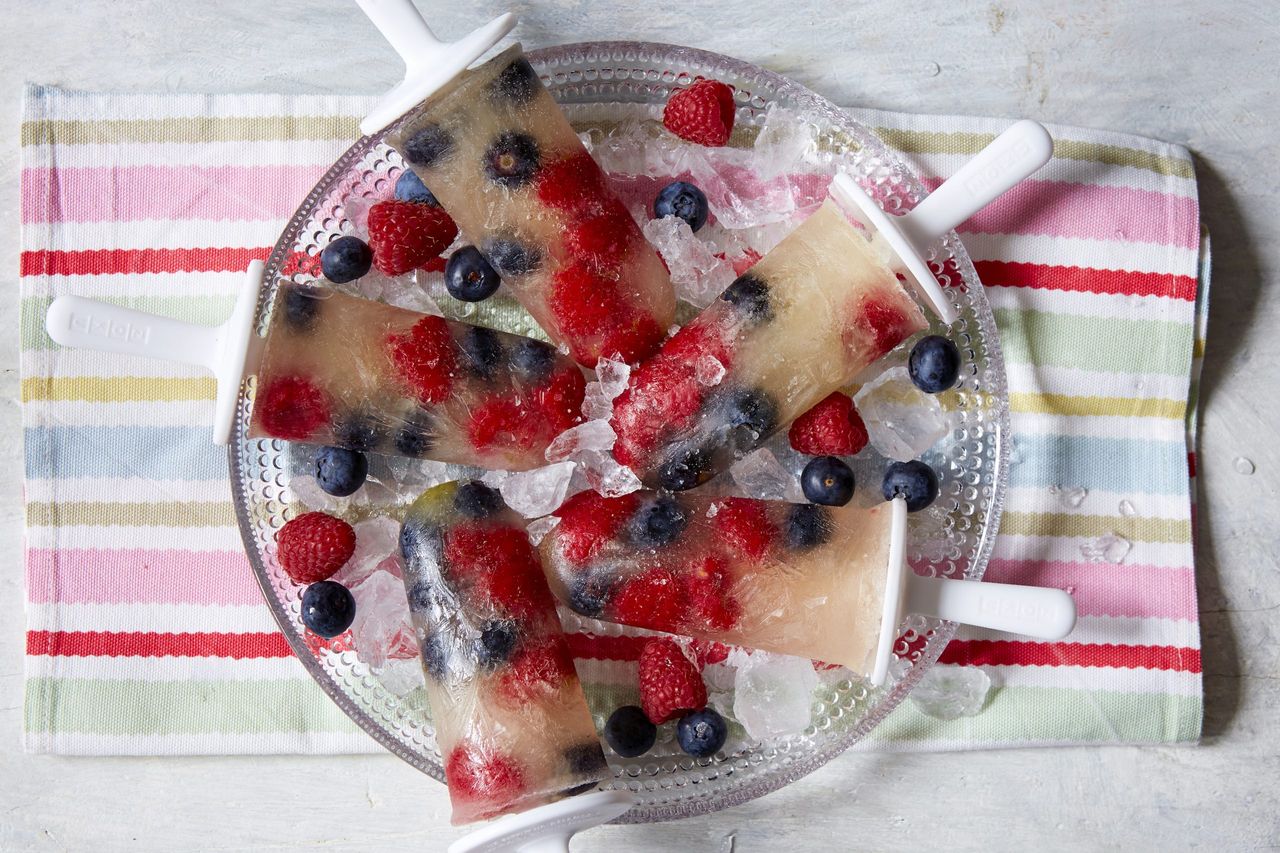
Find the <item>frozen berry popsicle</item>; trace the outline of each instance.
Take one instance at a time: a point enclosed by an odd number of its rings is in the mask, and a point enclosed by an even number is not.
[[[616,400],[611,423],[618,437],[614,449],[617,461],[632,468],[646,486],[680,491],[702,484],[831,393],[850,382],[864,368],[927,325],[925,317],[897,279],[881,246],[853,225],[833,201],[829,200],[634,372],[628,389]]]
[[[656,351],[674,318],[675,294],[662,261],[652,249],[517,45],[473,70],[463,72],[393,128],[387,139],[448,211],[468,240],[474,243],[552,339],[567,346],[573,358],[592,368],[601,356],[619,356],[634,363]]]
[[[579,614],[593,618],[824,661],[869,674],[880,640],[890,553],[892,506],[888,502],[869,509],[769,502],[750,499],[635,493],[615,499],[581,492],[555,514],[562,519],[542,541],[541,550],[554,593]]]
[[[313,287],[282,284],[277,295],[259,368],[249,435],[313,442],[359,450],[511,470],[523,470],[545,464],[544,450],[559,432],[577,423],[586,380],[577,365],[542,342]]]
[[[420,642],[430,708],[453,807],[454,825],[522,811],[594,788],[607,774],[606,763],[538,555],[528,539],[521,521],[495,491],[476,481],[443,484],[425,492],[409,509],[402,528],[401,543],[412,622]]]

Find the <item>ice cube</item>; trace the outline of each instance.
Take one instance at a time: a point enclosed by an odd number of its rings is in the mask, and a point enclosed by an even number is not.
[[[376,571],[350,589],[356,603],[356,613],[351,628],[353,644],[359,659],[375,669],[384,665],[388,659],[409,657],[417,654],[417,647],[410,622],[408,605],[402,581],[389,571]]]
[[[710,387],[719,384],[727,373],[725,365],[713,355],[705,353],[698,357],[695,363],[695,378],[699,384]]]
[[[819,683],[810,659],[753,651],[737,668],[732,716],[739,721],[751,737],[760,740],[802,732],[811,722],[812,695]]]
[[[526,532],[530,540],[534,545],[538,545],[547,534],[558,525],[561,519],[557,516],[549,515],[532,521],[526,528]]]
[[[578,459],[589,486],[604,497],[617,497],[634,492],[641,488],[641,482],[631,469],[618,463],[609,452],[597,450],[587,450],[579,453]]]
[[[716,245],[696,237],[686,221],[673,216],[648,220],[643,228],[646,237],[662,256],[671,272],[671,279],[678,297],[700,308],[706,307],[731,284],[736,276],[730,263],[717,255]]]
[[[596,380],[603,394],[610,399],[616,398],[627,386],[631,370],[630,366],[624,362],[605,358],[601,358],[598,362],[596,368]]]
[[[774,103],[766,109],[763,123],[754,144],[753,170],[760,179],[768,181],[808,168],[807,155],[816,148],[812,127],[799,112],[781,107]]]
[[[576,463],[571,461],[561,461],[531,470],[512,473],[502,481],[498,489],[507,505],[527,519],[547,515],[559,507],[565,498]]]
[[[395,695],[402,697],[406,696],[416,689],[425,685],[425,679],[420,661],[416,658],[406,658],[402,659],[389,659],[376,674],[383,687]]]
[[[321,488],[314,476],[302,474],[293,476],[289,481],[288,488],[298,500],[310,511],[326,512],[332,514],[341,514],[350,504],[350,497],[341,498],[330,495]]]
[[[963,717],[975,716],[983,710],[991,685],[991,679],[984,670],[978,667],[936,664],[927,671],[909,695],[913,703],[922,713],[940,720],[953,720]]]
[[[730,469],[730,473],[737,486],[749,497],[764,500],[779,500],[799,503],[806,500],[796,475],[784,467],[769,448],[758,448],[737,461]]]
[[[1126,517],[1133,517],[1137,515],[1137,511],[1135,505],[1127,499],[1122,499],[1119,503],[1118,508],[1120,515]]]
[[[903,462],[917,459],[949,432],[946,415],[936,397],[921,391],[912,383],[906,366],[898,366],[886,370],[862,387],[855,396],[855,404],[866,425],[872,445],[885,456]]]
[[[396,286],[384,287],[383,295],[386,302],[392,305],[421,313],[439,316],[443,316],[443,312],[424,286],[397,282]]]
[[[1132,544],[1124,537],[1114,533],[1110,533],[1090,540],[1080,546],[1080,552],[1088,561],[1097,563],[1104,562],[1115,564],[1121,563],[1132,548]]]
[[[545,454],[548,461],[557,462],[574,459],[584,451],[604,451],[612,448],[616,440],[616,433],[606,420],[589,420],[558,435],[548,447]]]

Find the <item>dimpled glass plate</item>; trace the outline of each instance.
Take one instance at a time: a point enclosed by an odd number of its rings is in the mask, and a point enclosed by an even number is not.
[[[738,128],[730,144],[748,147],[770,104],[788,109],[810,126],[823,162],[852,173],[891,214],[908,210],[925,194],[920,182],[871,130],[858,124],[827,100],[775,73],[717,54],[676,46],[627,42],[564,45],[530,52],[527,56],[579,131],[600,134],[602,126],[627,118],[655,122],[671,90],[701,76],[726,81],[736,90]],[[723,753],[702,761],[683,754],[669,738],[638,759],[610,757],[614,786],[635,792],[638,804],[619,820],[626,822],[665,820],[718,810],[766,794],[813,771],[863,737],[904,698],[952,637],[953,624],[910,616],[896,646],[897,659],[886,686],[873,691],[846,671],[825,674],[813,699],[811,725],[801,733],[746,745],[731,740]],[[939,249],[932,265],[958,308],[962,320],[947,333],[961,348],[964,366],[958,388],[947,396],[950,431],[925,457],[940,474],[941,496],[931,509],[912,516],[910,557],[917,572],[980,579],[992,548],[1007,479],[1008,417],[1005,377],[994,320],[966,251],[952,234]],[[401,698],[386,688],[353,651],[309,647],[299,617],[301,588],[288,580],[276,560],[274,533],[301,508],[287,494],[290,455],[285,441],[247,439],[252,386],[243,393],[229,456],[238,520],[249,559],[288,642],[318,683],[357,724],[392,752],[439,781],[444,775],[421,688]],[[312,277],[297,271],[329,241],[352,230],[348,214],[387,194],[402,164],[378,136],[359,139],[312,190],[280,238],[268,262],[259,322],[262,326],[275,283],[282,278],[308,282]],[[566,615],[566,628],[608,634],[630,630]],[[592,707],[598,721],[612,709]],[[884,464],[875,454],[868,464]]]

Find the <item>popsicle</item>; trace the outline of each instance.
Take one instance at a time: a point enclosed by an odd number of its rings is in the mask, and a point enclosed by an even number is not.
[[[442,484],[425,492],[407,512],[400,535],[411,618],[420,643],[430,708],[453,807],[453,823],[460,824],[530,809],[591,789],[609,773],[539,559],[518,516],[504,504],[497,492],[476,481]]]
[[[533,69],[517,44],[476,68],[461,73],[393,128],[386,137],[451,215],[467,239],[475,244],[549,336],[586,367],[594,367],[600,356],[619,356],[631,363],[657,350],[674,318],[675,296],[667,271]]]
[[[312,442],[354,449],[510,470],[523,470],[545,464],[544,450],[557,434],[576,423],[586,382],[579,367],[545,343],[318,288],[282,283],[275,299],[270,326],[257,369],[257,388],[251,417],[250,435]]]
[[[901,498],[866,508],[851,504],[841,507],[761,501],[747,498],[637,493],[609,499],[587,492],[576,495],[555,514],[561,519],[539,544],[554,594],[582,616],[844,665],[878,685],[884,680],[902,616],[910,612],[1057,640],[1069,632],[1075,623],[1074,603],[1060,590],[915,576],[906,564],[906,507]]]

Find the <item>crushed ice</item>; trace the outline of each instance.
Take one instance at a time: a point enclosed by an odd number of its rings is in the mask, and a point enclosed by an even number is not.
[[[738,648],[730,652],[728,663],[737,667],[734,685],[733,716],[753,739],[763,740],[802,732],[811,723],[812,695],[819,683],[811,661],[807,659],[758,651],[748,653]]]
[[[913,704],[926,715],[946,721],[975,716],[983,710],[991,685],[991,679],[985,671],[978,667],[935,664],[924,675],[909,695]]]
[[[884,371],[861,388],[855,396],[855,404],[865,423],[873,446],[886,457],[905,462],[917,459],[948,433],[948,420],[936,396],[924,393],[913,384],[906,366],[897,366]]]

